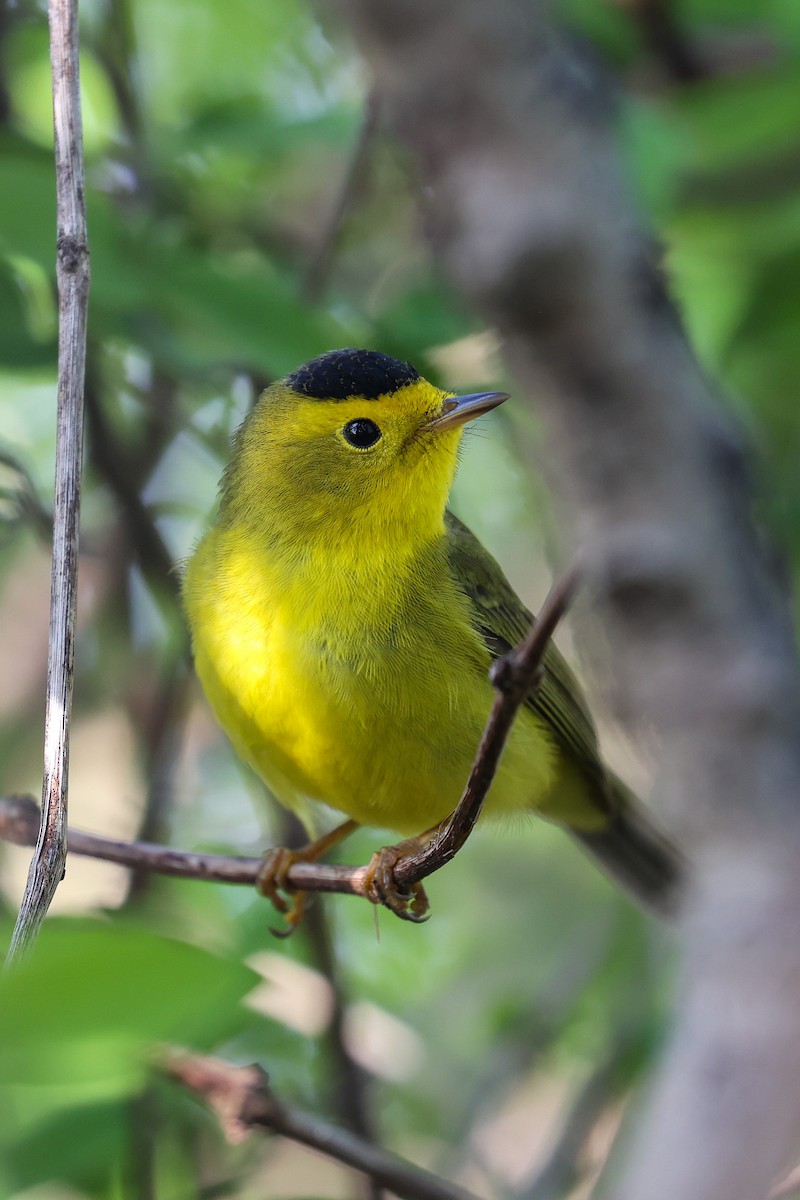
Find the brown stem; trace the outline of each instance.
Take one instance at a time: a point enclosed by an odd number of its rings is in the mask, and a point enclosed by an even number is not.
[[[474,828],[497,769],[502,752],[519,708],[535,689],[537,676],[543,656],[558,624],[571,604],[579,579],[578,567],[573,567],[554,584],[524,641],[493,664],[489,673],[496,692],[491,712],[480,741],[469,779],[456,810],[440,827],[431,842],[417,853],[401,859],[395,868],[395,881],[404,888],[428,876],[451,860],[461,848]]]
[[[631,7],[632,14],[639,22],[645,42],[650,50],[662,65],[669,78],[677,84],[690,84],[706,78],[711,72],[709,64],[705,62],[697,47],[682,29],[679,15],[672,0],[637,0]]]
[[[531,1180],[517,1192],[515,1200],[558,1200],[571,1194],[585,1176],[587,1171],[586,1156],[587,1143],[602,1117],[624,1088],[629,1072],[627,1068],[637,1042],[641,1040],[641,1030],[621,1030],[607,1053],[577,1091],[549,1155]]]
[[[313,964],[328,981],[333,999],[331,1015],[324,1036],[324,1046],[331,1065],[327,1107],[343,1125],[368,1142],[377,1143],[377,1122],[369,1104],[369,1075],[350,1055],[345,1034],[347,1002],[345,974],[336,954],[330,923],[332,913],[322,905],[308,905],[303,921],[303,931]],[[287,810],[279,809],[276,832],[282,845],[297,851],[307,842],[308,834],[299,819]],[[365,1178],[363,1200],[383,1200],[383,1190],[370,1178]]]
[[[379,104],[377,91],[372,91],[366,96],[363,118],[357,141],[338,195],[320,236],[307,271],[304,287],[304,296],[309,302],[316,303],[321,300],[328,284],[332,266],[347,219],[357,203],[364,188],[378,126]]]
[[[220,1060],[173,1051],[168,1053],[161,1064],[164,1073],[200,1096],[216,1114],[229,1141],[240,1142],[254,1129],[267,1129],[317,1150],[368,1175],[379,1185],[407,1200],[476,1200],[473,1194],[353,1134],[279,1102],[269,1089],[266,1073],[257,1066],[234,1066]]]

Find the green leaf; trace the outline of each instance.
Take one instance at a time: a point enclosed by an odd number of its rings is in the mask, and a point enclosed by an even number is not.
[[[48,281],[38,264],[30,259],[17,259],[14,263],[0,256],[0,362],[7,367],[13,368],[41,366],[56,362],[56,345],[53,324],[55,313]]]
[[[279,377],[316,353],[349,342],[347,329],[332,318],[302,302],[292,281],[273,263],[253,251],[227,255],[189,244],[177,230],[144,222],[123,225],[117,212],[101,197],[94,196],[89,214],[93,251],[93,284],[90,296],[90,322],[95,336],[133,337],[152,352],[159,361],[176,370],[196,372],[219,363],[235,369],[258,369],[271,377]]]
[[[239,963],[129,924],[54,920],[46,926],[32,955],[0,980],[0,1097],[14,1095],[14,1113],[23,1126],[61,1107],[97,1102],[131,1094],[141,1086],[149,1047],[156,1042],[175,1041],[202,1049],[236,1030],[244,1019],[238,1003],[258,978],[253,972]],[[14,1121],[0,1132],[0,1138],[14,1133]]]
[[[319,59],[328,64],[328,76],[336,73],[336,55],[319,35],[309,8],[295,0],[227,0],[224,5],[198,4],[193,0],[178,0],[167,6],[156,0],[139,0],[137,7],[137,31],[146,73],[144,95],[155,123],[173,124],[207,99],[235,97],[250,91],[255,80],[267,91],[275,89],[278,82],[284,82],[283,97],[287,107],[311,100],[310,92],[325,93],[325,71],[319,72]]]
[[[680,106],[687,120],[692,154],[691,166],[699,172],[711,172],[744,163],[758,161],[780,151],[795,152],[800,134],[800,76],[793,65],[778,71],[754,72],[724,80],[714,79],[687,92]]]
[[[54,1179],[79,1185],[103,1175],[116,1163],[121,1162],[129,1148],[128,1113],[122,1104],[95,1104],[60,1110],[37,1125],[5,1150],[5,1168],[13,1174],[15,1191],[33,1187],[45,1180]]]
[[[229,1016],[219,1017],[235,1006],[259,977],[247,967],[188,944],[157,935],[146,929],[120,922],[104,924],[99,921],[53,920],[45,927],[34,953],[12,972],[0,978],[0,1031],[5,1042],[38,1041],[49,1029],[59,1036],[79,1036],[123,1032],[143,1041],[176,1037],[201,1042],[222,1032],[229,1023]]]
[[[357,108],[339,108],[303,119],[287,120],[283,114],[272,111],[262,97],[254,95],[237,97],[205,105],[171,141],[172,149],[184,152],[188,149],[207,152],[211,146],[240,151],[250,156],[273,159],[287,155],[294,155],[308,144],[323,143],[340,149],[349,146],[357,135],[360,114]]]
[[[3,132],[0,136],[0,247],[8,253],[33,259],[53,274],[55,270],[56,239],[55,175],[52,155],[13,135]]]

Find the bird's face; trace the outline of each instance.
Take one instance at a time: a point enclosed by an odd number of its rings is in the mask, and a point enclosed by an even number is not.
[[[408,365],[370,351],[338,351],[311,362],[266,391],[240,434],[238,457],[242,460],[237,476],[237,490],[244,486],[251,495],[250,503],[262,503],[285,523],[295,516],[299,525],[326,526],[334,534],[349,522],[412,523],[425,535],[440,529],[464,423],[504,401],[505,393],[479,393],[459,397],[435,387]]]

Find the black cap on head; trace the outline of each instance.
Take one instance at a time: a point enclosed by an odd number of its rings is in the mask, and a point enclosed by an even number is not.
[[[361,349],[346,348],[325,353],[300,367],[287,377],[287,382],[295,391],[311,398],[326,400],[343,400],[353,396],[374,399],[384,394],[391,393],[421,377],[412,365],[377,351]]]

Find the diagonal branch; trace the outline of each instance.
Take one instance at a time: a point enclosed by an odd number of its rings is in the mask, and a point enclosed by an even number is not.
[[[266,1073],[257,1066],[235,1066],[218,1059],[173,1051],[164,1056],[160,1067],[166,1075],[197,1094],[214,1111],[227,1138],[233,1142],[240,1142],[256,1129],[266,1129],[312,1148],[368,1175],[378,1184],[405,1200],[476,1200],[473,1194],[345,1130],[326,1123],[297,1109],[283,1105],[270,1090]]]
[[[320,303],[326,290],[336,254],[348,218],[361,197],[364,190],[378,130],[380,113],[379,96],[375,90],[366,96],[361,127],[342,184],[331,211],[324,224],[307,270],[303,291],[305,299],[313,303]]]
[[[57,276],[59,299],[59,367],[56,466],[47,697],[46,702],[42,818],[25,892],[12,938],[8,962],[17,959],[33,944],[64,871],[66,858],[69,730],[73,688],[73,667],[77,596],[78,535],[83,434],[83,398],[89,277],[89,257],[86,226],[79,79],[77,0],[50,0],[49,11],[53,92],[57,198]]]
[[[535,690],[542,659],[555,630],[572,602],[579,581],[579,569],[574,565],[553,585],[523,642],[492,664],[490,676],[496,692],[492,709],[480,742],[469,778],[457,808],[427,847],[400,860],[394,869],[395,883],[405,888],[421,880],[451,860],[464,844],[475,826],[499,764],[500,758],[519,708]]]

